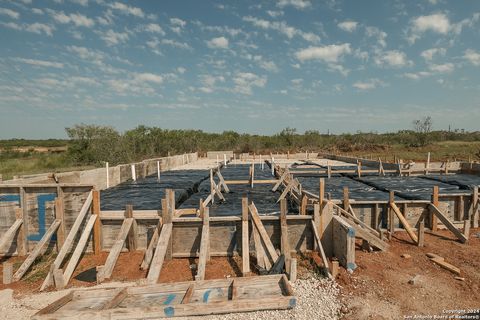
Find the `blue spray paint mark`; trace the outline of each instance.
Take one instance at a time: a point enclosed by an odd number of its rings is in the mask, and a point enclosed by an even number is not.
[[[44,235],[46,231],[46,223],[45,219],[46,207],[46,202],[49,201],[54,201],[56,196],[56,194],[43,194],[37,196],[38,212],[38,223],[39,225],[37,234],[33,234],[28,236],[28,240],[33,241],[40,241],[41,239]]]
[[[354,270],[355,270],[357,266],[356,265],[355,263],[347,263],[347,270],[349,269],[353,271]]]
[[[296,306],[296,298],[293,298],[289,300],[289,307],[292,308]]]
[[[163,304],[166,305],[167,305],[171,304],[174,299],[175,299],[176,295],[177,294],[169,294],[165,300]]]
[[[211,290],[207,290],[203,295],[203,302],[206,303],[208,302],[209,296],[211,292]]]
[[[20,196],[18,195],[0,195],[0,201],[9,202],[18,202],[19,206],[20,204]]]
[[[348,236],[351,237],[355,237],[355,230],[352,228],[348,228]]]
[[[172,317],[174,316],[175,310],[173,307],[168,307],[164,308],[164,313],[166,317]]]

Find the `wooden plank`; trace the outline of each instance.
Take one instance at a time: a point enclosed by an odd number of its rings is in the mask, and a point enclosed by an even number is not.
[[[282,254],[281,254],[270,269],[269,274],[278,274],[282,273],[286,262],[285,260],[285,256]]]
[[[65,228],[64,207],[63,195],[60,199],[60,197],[55,198],[55,219],[59,220],[60,221],[60,225],[56,233],[57,243],[57,252],[59,252],[65,241],[65,236],[66,232]]]
[[[186,304],[190,302],[192,296],[193,296],[195,285],[193,282],[188,288],[185,293],[184,297],[183,297],[181,302],[182,304]]]
[[[216,175],[218,176],[219,180],[219,185],[222,186],[223,186],[225,192],[229,193],[230,191],[226,183],[225,182],[225,181],[222,174],[221,174],[220,170],[217,170]]]
[[[117,292],[112,299],[106,301],[100,309],[101,310],[111,309],[117,307],[124,300],[128,297],[128,288],[124,287],[126,288],[120,288],[115,291]]]
[[[145,254],[140,268],[143,270],[147,270],[149,268],[151,261],[153,257],[153,253],[157,243],[160,231],[162,225],[161,221],[159,221],[155,229],[151,239],[145,252]]]
[[[478,187],[474,187],[472,193],[472,207],[473,209],[471,218],[472,222],[472,227],[474,228],[478,228],[479,226],[479,216],[480,208],[479,193],[479,189]]]
[[[17,248],[17,252],[19,256],[25,256],[27,253],[26,246],[27,233],[25,227],[25,223],[22,223],[22,224],[17,232],[17,243],[16,241]],[[17,220],[20,219],[23,221],[23,212],[22,208],[15,208],[15,216]]]
[[[242,273],[245,277],[250,271],[249,248],[249,232],[248,227],[249,223],[248,214],[248,198],[242,196]]]
[[[208,259],[209,243],[210,239],[209,234],[209,208],[205,208],[204,217],[204,222],[202,228],[200,247],[199,260],[197,269],[197,273],[194,280],[204,280],[205,277],[206,263]]]
[[[137,224],[134,218],[133,217],[133,207],[132,205],[128,205],[126,206],[125,217],[127,219],[131,219],[132,223],[131,227],[128,232],[126,241],[128,250],[131,251],[135,251],[137,247],[138,235]]]
[[[74,295],[74,291],[73,290],[61,298],[48,305],[47,306],[36,313],[35,316],[46,315],[53,313],[71,301],[72,301]]]
[[[392,203],[391,201],[390,206],[393,211],[397,216],[402,224],[404,228],[412,240],[415,244],[418,244],[418,239],[416,235],[408,222],[400,211],[400,210],[397,205],[393,202]]]
[[[438,217],[438,218],[447,228],[450,231],[463,243],[467,242],[468,238],[457,229],[453,224],[438,208],[434,204],[430,204],[429,206],[434,215]]]
[[[434,186],[433,189],[432,198],[431,200],[433,205],[437,207],[438,207],[439,203],[439,190],[438,186]],[[436,214],[435,216],[434,212],[430,212],[430,228],[432,232],[436,232],[437,230],[437,223],[438,225]]]
[[[23,219],[16,219],[15,221],[0,239],[0,255],[6,254],[8,250],[12,244],[15,237],[17,233],[17,231],[21,226],[23,223]]]
[[[355,236],[365,240],[366,241],[371,245],[377,248],[382,251],[387,251],[389,245],[385,242],[379,238],[373,235],[365,229],[360,226],[356,225],[352,223],[351,226],[355,231]]]
[[[89,238],[95,222],[98,217],[97,215],[91,215],[83,231],[76,247],[65,269],[64,273],[65,285],[68,283],[78,263],[87,243]],[[56,283],[57,289],[58,287]]]
[[[297,278],[297,260],[296,258],[292,258],[290,262],[290,271],[289,278],[291,282],[295,282]]]
[[[151,284],[157,283],[165,257],[165,256],[169,242],[171,241],[172,227],[173,226],[171,222],[162,225],[162,229],[158,240],[155,252],[147,277],[147,282]]]
[[[97,282],[102,282],[106,279],[109,279],[111,276],[116,263],[122,249],[125,243],[125,241],[132,227],[133,222],[134,218],[126,218],[122,224],[121,228],[114,243],[109,252],[109,254],[104,265],[97,274]]]
[[[444,261],[444,259],[440,257],[441,258],[430,258],[430,260],[438,265],[443,268],[455,274],[460,275],[461,273],[460,269],[455,266]]]
[[[424,245],[424,235],[425,223],[423,218],[419,223],[418,230],[418,245],[419,247],[423,247]]]
[[[288,175],[288,170],[285,170],[284,172],[278,181],[274,186],[272,189],[272,192],[276,192],[277,190],[283,182]]]
[[[27,258],[22,264],[19,268],[14,275],[13,280],[18,282],[28,270],[34,262],[41,252],[45,244],[50,241],[51,238],[56,231],[60,224],[60,220],[55,220],[49,228],[45,233],[41,239],[35,246],[33,250]]]
[[[54,269],[59,269],[66,256],[70,251],[72,245],[77,235],[79,229],[92,202],[92,192],[90,192],[79,213],[63,245],[53,263]],[[47,275],[40,289],[42,291],[47,287],[53,284],[53,273],[51,270]]]
[[[378,237],[380,237],[380,233],[376,230],[370,227],[362,221],[357,218],[350,213],[350,212],[345,210],[330,200],[327,202],[330,204],[338,211],[344,216],[348,219],[352,220],[354,223],[358,224],[371,233]]]
[[[101,235],[102,225],[100,217],[100,192],[97,190],[93,190],[92,193],[92,214],[93,214],[97,215],[97,219],[94,225],[93,232],[93,246],[94,254],[96,255],[100,254],[101,248],[101,241],[102,237]]]
[[[327,258],[322,246],[319,234],[316,226],[314,222],[315,221],[311,221],[312,225],[312,228],[314,236],[316,247],[321,256],[323,264],[323,266],[326,272],[328,277],[331,278],[331,275]]]
[[[256,227],[265,246],[270,257],[273,262],[277,260],[278,258],[278,254],[277,254],[273,245],[264,227],[262,222],[259,217],[257,209],[254,204],[253,201],[249,207],[249,209],[250,213]]]
[[[286,218],[287,214],[287,203],[286,199],[282,199],[280,203],[280,215],[281,237],[281,251],[285,258],[285,264],[286,268],[285,268],[288,275],[290,272],[290,258],[291,258],[289,241],[288,236],[288,227]]]
[[[265,261],[264,255],[265,256],[264,248],[261,242],[260,236],[257,229],[253,224],[252,226],[252,232],[254,241],[255,253],[256,253],[257,265],[261,268],[266,269]],[[270,269],[271,265],[269,265],[268,269]]]
[[[25,187],[20,187],[19,189],[21,206],[22,214],[23,224],[21,228],[23,229],[23,237],[19,239],[22,242],[21,247],[23,250],[23,254],[21,255],[26,255],[29,251],[29,243],[27,238],[29,227],[29,219],[27,205],[27,201]]]

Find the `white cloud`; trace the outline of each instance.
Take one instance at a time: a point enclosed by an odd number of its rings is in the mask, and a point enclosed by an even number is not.
[[[463,58],[470,62],[472,64],[476,66],[480,66],[480,53],[476,52],[476,51],[471,49],[467,49],[464,54]]]
[[[229,44],[229,40],[223,36],[221,37],[214,38],[208,41],[207,42],[208,47],[215,49],[217,48],[224,49],[228,49]]]
[[[56,12],[52,11],[51,14],[53,18],[53,19],[59,23],[64,24],[73,23],[75,26],[80,27],[93,27],[95,24],[94,20],[87,17],[83,15],[76,13],[70,14],[66,14],[63,12]]]
[[[251,23],[255,26],[262,29],[268,29],[275,30],[286,36],[290,39],[295,36],[299,36],[307,41],[311,42],[316,43],[320,41],[320,37],[313,33],[309,32],[304,32],[300,30],[290,26],[284,21],[270,21],[253,17],[251,16],[247,16],[242,19]]]
[[[177,70],[178,73],[183,74],[186,72],[186,68],[182,67],[178,67]]]
[[[199,88],[199,90],[205,93],[210,93],[214,92],[216,88],[216,84],[219,82],[225,82],[225,78],[222,76],[205,75],[201,75],[200,78],[200,82],[202,83],[202,87]]]
[[[358,23],[354,21],[346,21],[339,23],[337,26],[341,29],[348,32],[351,32],[355,31],[358,25]]]
[[[132,15],[138,17],[143,18],[145,15],[142,9],[137,7],[132,7],[120,2],[109,3],[109,7],[115,10],[117,10],[127,15]]]
[[[36,66],[46,67],[59,68],[63,68],[64,66],[64,64],[62,63],[49,61],[32,59],[19,58],[15,58],[14,60],[28,64]]]
[[[43,15],[44,13],[42,9],[36,8],[32,8],[32,12],[39,15]]]
[[[67,46],[68,51],[77,55],[82,59],[86,60],[99,64],[105,57],[103,53],[84,47],[74,46]]]
[[[277,2],[277,6],[281,8],[288,6],[291,6],[297,9],[303,10],[310,7],[311,6],[311,2],[308,0],[280,0]]]
[[[363,91],[371,90],[376,88],[380,86],[386,86],[386,84],[382,81],[378,79],[374,78],[366,81],[359,81],[354,83],[353,86],[353,87]]]
[[[72,2],[80,5],[85,7],[88,6],[88,0],[71,0]]]
[[[393,50],[389,51],[387,51],[380,53],[382,54],[378,56],[375,58],[375,62],[378,66],[379,65],[394,67],[401,67],[414,64],[413,63],[413,62],[407,59],[407,57],[405,53],[397,50]]]
[[[137,73],[139,74],[135,74],[134,81],[139,82],[150,82],[152,83],[159,84],[163,83],[164,79],[161,75],[154,74],[150,73]]]
[[[307,60],[321,60],[325,62],[332,63],[336,63],[343,55],[351,53],[350,43],[345,43],[340,45],[329,45],[321,47],[311,47],[297,51],[295,55],[296,55],[297,59],[303,62]]]
[[[449,73],[453,71],[455,67],[454,64],[450,63],[446,63],[444,64],[433,64],[429,66],[429,68],[432,72],[439,73]]]
[[[439,55],[444,56],[446,53],[446,49],[444,48],[432,48],[421,52],[421,56],[427,61],[432,61],[434,56],[437,55]]]
[[[18,19],[20,15],[19,13],[10,9],[4,8],[0,8],[0,15],[4,15],[8,16],[13,19]]]
[[[149,24],[144,27],[147,32],[156,33],[160,34],[164,36],[165,34],[164,30],[162,29],[160,25],[152,23]]]
[[[171,39],[162,39],[161,43],[167,45],[177,48],[190,50],[192,49],[191,46],[186,43],[182,43]]]
[[[247,72],[248,73],[237,72],[233,79],[235,86],[233,90],[234,92],[247,95],[252,95],[252,87],[258,87],[262,88],[266,85],[267,81],[266,76],[259,76],[255,74]]]
[[[26,31],[39,34],[44,33],[50,36],[52,36],[54,28],[51,26],[45,24],[39,23],[32,23],[34,24],[26,25],[24,29]]]
[[[445,14],[440,13],[424,16],[420,16],[416,18],[412,21],[413,30],[420,33],[428,31],[431,31],[442,34],[446,34],[450,29],[450,22],[448,18]]]
[[[101,33],[101,38],[105,41],[108,46],[111,46],[126,42],[129,38],[128,34],[126,33],[120,32],[116,32],[111,29],[109,29],[109,30],[103,33]]]
[[[370,26],[365,28],[366,32],[366,35],[369,37],[373,37],[377,38],[377,40],[378,44],[382,47],[386,47],[387,44],[386,43],[387,33],[383,31],[376,27],[370,27]]]
[[[280,10],[278,11],[272,10],[268,10],[266,11],[268,15],[274,18],[276,18],[284,15],[284,12]]]
[[[183,20],[178,18],[171,18],[170,21],[171,24],[183,28],[186,26],[186,21]]]

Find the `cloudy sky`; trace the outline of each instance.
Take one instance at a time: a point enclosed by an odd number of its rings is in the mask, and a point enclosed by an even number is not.
[[[192,128],[218,132],[224,130],[268,134],[275,133],[288,126],[301,131],[313,129],[323,132],[388,131],[410,128],[412,120],[427,115],[432,116],[435,129],[460,128],[480,130],[480,1],[452,0],[387,1],[383,0],[303,0],[237,1],[194,0],[186,1],[28,0],[9,1],[1,0],[0,9],[0,138],[22,137],[27,138],[65,137],[64,128],[77,123],[109,124],[123,131],[141,124],[166,128]]]

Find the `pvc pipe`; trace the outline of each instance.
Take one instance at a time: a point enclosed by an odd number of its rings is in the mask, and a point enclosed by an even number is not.
[[[136,179],[136,175],[135,164],[132,164],[131,167],[131,172],[133,181],[134,181],[138,180]]]
[[[106,162],[106,188],[109,188],[109,164],[110,163]]]
[[[160,161],[157,161],[157,176],[159,182],[160,180]]]

